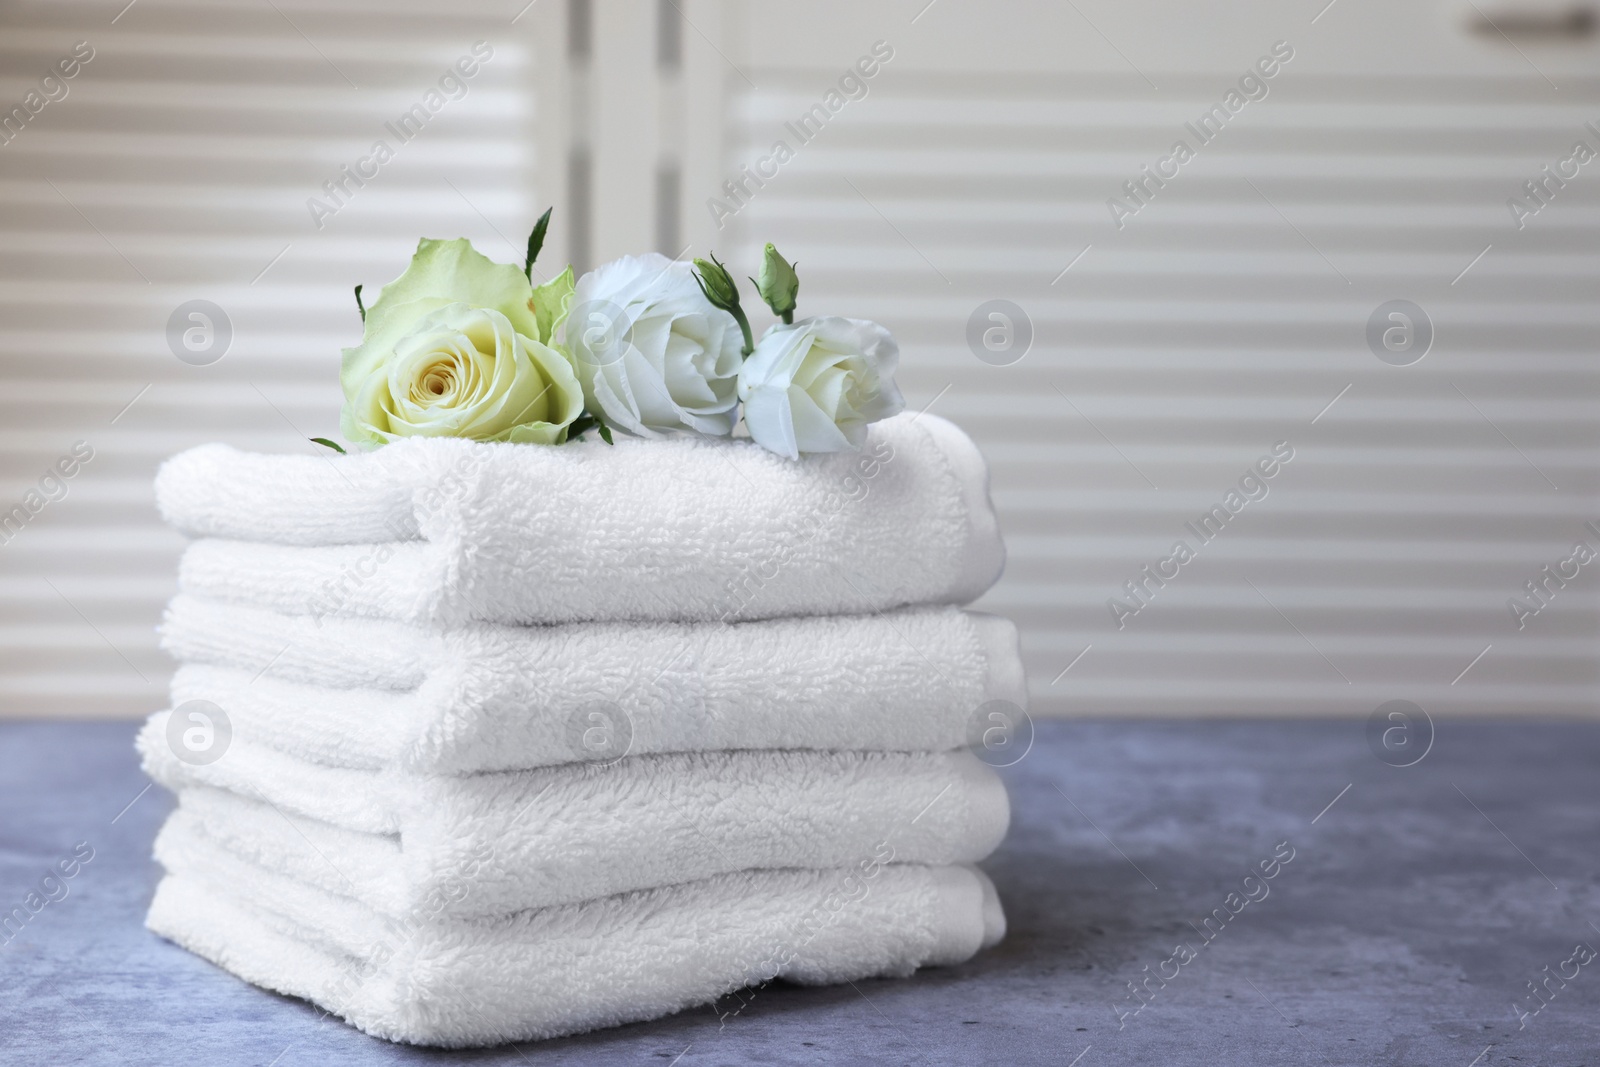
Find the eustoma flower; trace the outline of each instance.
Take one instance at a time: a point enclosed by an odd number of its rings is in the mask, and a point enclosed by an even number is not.
[[[685,430],[719,437],[730,433],[735,421],[742,332],[731,315],[711,305],[692,277],[689,265],[654,254],[620,258],[579,278],[562,338],[577,370],[590,411],[610,427],[650,438]]]
[[[770,327],[739,372],[739,394],[751,438],[768,450],[796,459],[801,453],[842,451],[862,448],[868,424],[891,416],[904,409],[904,401],[892,378],[898,362],[898,345],[884,327],[872,321],[822,316]]]

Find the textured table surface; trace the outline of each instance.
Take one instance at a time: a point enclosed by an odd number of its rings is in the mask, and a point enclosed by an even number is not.
[[[1568,723],[1441,723],[1433,749],[1416,766],[1392,768],[1373,756],[1360,722],[1079,722],[1041,724],[1033,750],[1006,774],[1015,809],[1010,837],[989,864],[1011,921],[1006,943],[962,967],[832,989],[767,988],[723,1024],[711,1009],[580,1038],[462,1054],[392,1046],[325,1019],[304,1003],[259,991],[144,931],[141,921],[157,876],[148,849],[170,800],[145,784],[132,753],[131,724],[0,726],[0,913],[19,905],[50,866],[87,840],[95,855],[0,953],[6,1008],[0,1063],[317,1065],[421,1063],[897,1064],[1407,1065],[1600,1064],[1600,963],[1569,964],[1579,943],[1600,948],[1600,725]],[[1243,881],[1285,841],[1294,854],[1269,883]],[[1172,977],[1136,1003],[1126,984],[1160,972]],[[1533,1001],[1528,984],[1565,970],[1573,978],[1548,980],[1544,1001]],[[1238,914],[1204,925],[1214,908]]]

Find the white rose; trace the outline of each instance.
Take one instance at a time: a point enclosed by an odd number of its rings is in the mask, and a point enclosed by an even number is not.
[[[863,447],[867,424],[890,417],[904,408],[904,401],[892,378],[898,362],[898,345],[885,327],[871,321],[821,316],[770,328],[740,370],[738,391],[751,437],[766,449],[796,459],[802,452],[834,452]]]
[[[576,283],[572,313],[564,325],[564,342],[573,359],[589,410],[610,426],[639,436],[656,437],[675,431],[690,430],[709,435],[728,435],[736,420],[737,378],[741,361],[742,334],[732,315],[709,304],[692,276],[690,266],[657,254],[617,259],[586,274]]]

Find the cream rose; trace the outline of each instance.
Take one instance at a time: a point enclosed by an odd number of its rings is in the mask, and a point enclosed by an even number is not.
[[[892,378],[898,362],[898,345],[885,328],[871,321],[821,316],[769,328],[739,371],[739,395],[750,436],[766,449],[796,460],[801,453],[843,451],[863,447],[867,425],[901,412],[905,403]]]
[[[341,377],[346,399],[340,426],[347,440],[376,446],[405,436],[450,436],[482,440],[551,444],[564,442],[568,427],[583,410],[582,389],[565,354],[548,344],[552,315],[535,311],[536,292],[516,267],[492,263],[465,242],[423,240],[405,274],[387,286],[366,314],[363,345],[345,351]]]
[[[550,444],[564,436],[565,428],[581,411],[581,392],[569,365],[560,354],[516,332],[502,312],[456,303],[426,314],[396,343],[390,360],[368,377],[348,407],[355,426],[387,440],[403,436],[443,436]]]

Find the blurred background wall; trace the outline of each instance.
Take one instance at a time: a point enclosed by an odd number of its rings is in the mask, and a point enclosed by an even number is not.
[[[669,255],[716,253],[744,275],[768,239],[801,265],[801,310],[877,318],[900,336],[907,402],[958,421],[986,451],[1011,555],[1005,579],[981,604],[1020,622],[1036,714],[1367,714],[1387,699],[1413,699],[1432,713],[1586,713],[1595,708],[1600,575],[1576,545],[1600,546],[1596,483],[1600,197],[1600,134],[1600,49],[1588,5],[1394,2],[829,0],[800,5],[692,0],[69,2],[0,5],[0,397],[0,715],[133,717],[162,706],[168,666],[154,635],[182,542],[155,517],[149,483],[161,458],[203,440],[288,452],[338,430],[338,351],[361,333],[349,288],[397,276],[419,236],[467,236],[491,257],[514,261],[539,210],[557,207],[545,268],[655,248]]]

